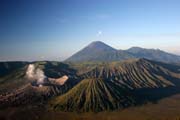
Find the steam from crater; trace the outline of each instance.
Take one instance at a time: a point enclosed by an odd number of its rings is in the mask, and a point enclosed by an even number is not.
[[[29,79],[33,79],[35,75],[35,68],[33,64],[29,64],[28,68],[27,69],[26,74]]]
[[[46,80],[46,76],[45,76],[43,71],[40,69],[39,68],[35,69],[35,66],[33,64],[29,64],[28,69],[27,67],[26,75],[28,78],[29,79],[33,80],[37,80],[37,84],[40,84],[42,87],[42,83],[43,85],[45,78]]]

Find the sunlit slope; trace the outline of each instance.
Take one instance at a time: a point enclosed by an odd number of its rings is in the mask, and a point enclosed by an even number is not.
[[[134,105],[135,102],[133,98],[127,91],[123,89],[111,82],[100,79],[87,79],[83,80],[77,85],[65,94],[61,96],[57,97],[50,101],[49,106],[52,107],[50,108],[55,110],[70,111],[77,111],[81,112],[88,111],[92,111],[96,112],[106,110],[121,109],[131,105],[131,106]]]
[[[154,88],[163,87],[172,86],[175,84],[171,81],[178,79],[179,79],[179,77],[180,73],[176,72],[172,69],[170,64],[166,64],[164,67],[165,64],[151,61],[144,59],[130,59],[132,60],[127,60],[123,62],[118,62],[106,63],[99,65],[93,66],[91,70],[89,67],[87,71],[83,73],[82,72],[81,70],[81,76],[84,78],[101,78],[108,81],[111,81],[123,87],[127,87],[131,89],[144,88]],[[180,68],[178,65],[176,69]]]
[[[139,90],[146,88],[154,89],[155,88],[163,88],[177,86],[176,81],[180,81],[180,72],[178,71],[180,67],[178,66],[174,67],[174,65],[168,64],[152,61],[145,59],[131,59],[121,62],[96,63],[78,64],[74,65],[74,67],[78,68],[78,76],[83,80],[66,93],[64,95],[56,97],[50,101],[49,105],[51,109],[55,110],[66,111],[95,111],[95,112],[99,111],[119,109],[129,106],[137,105],[139,103],[136,98],[136,94],[133,96],[130,95],[129,92],[130,91],[138,89]],[[84,65],[89,67],[85,69]]]
[[[7,92],[9,92],[21,86],[26,84],[27,83],[29,82],[23,77],[27,74],[26,73],[27,63],[19,62],[3,62],[5,63],[1,63],[1,67],[0,70],[1,68],[0,85],[0,93]]]

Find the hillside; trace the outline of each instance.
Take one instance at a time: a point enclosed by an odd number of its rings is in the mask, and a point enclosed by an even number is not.
[[[145,59],[128,59],[130,60],[111,62],[88,62],[68,64],[57,62],[44,61],[27,63],[25,66],[16,69],[12,72],[0,78],[0,94],[1,92],[0,100],[1,104],[0,107],[14,106],[31,105],[46,105],[47,101],[49,106],[48,109],[60,111],[71,111],[84,112],[91,111],[96,112],[110,110],[123,109],[127,107],[145,103],[149,101],[156,101],[164,97],[174,94],[178,93],[180,84],[180,66],[176,64],[172,64],[159,62]]]
[[[67,93],[54,99],[49,103],[52,110],[53,108],[54,110],[71,111],[82,112],[87,111],[92,111],[96,112],[106,110],[121,109],[127,107],[131,105],[131,106],[135,104],[133,97],[126,91],[113,83],[109,81],[105,81],[101,79],[84,79],[86,80],[82,80],[78,85],[73,88]]]
[[[173,67],[175,69],[172,69],[172,65],[148,60],[144,59],[132,59],[121,62],[101,63],[91,63],[92,67],[89,66],[87,70],[82,66],[75,65],[78,69],[78,76],[83,80],[75,86],[69,91],[61,96],[56,97],[51,100],[49,104],[51,109],[59,111],[76,111],[80,112],[89,111],[94,111],[94,112],[107,110],[122,109],[125,107],[144,103],[146,101],[158,99],[167,95],[167,93],[173,94],[176,93],[176,86],[178,86],[180,79],[180,66]],[[149,97],[148,94],[150,95],[155,94],[151,97]],[[157,90],[160,92],[155,92]]]
[[[17,70],[18,69],[19,69],[25,66],[28,62],[0,62],[0,77],[6,76],[7,75]]]
[[[100,41],[96,41],[89,44],[89,45],[84,48],[67,59],[66,62],[85,62],[89,61],[91,62],[102,61],[100,62],[107,61],[112,61],[123,60],[128,58],[132,58],[133,57],[132,55],[127,53],[123,51],[119,51],[111,47]]]
[[[10,91],[18,87],[27,83],[27,80],[24,79],[25,73],[26,75],[26,70],[28,62],[0,62],[0,93],[7,91]]]
[[[126,51],[130,53],[134,56],[138,58],[144,58],[152,60],[160,61],[169,62],[169,63],[171,62],[178,63],[180,60],[180,56],[171,54],[158,49],[148,49],[137,47],[133,47],[127,50]]]
[[[79,80],[76,75],[76,71],[68,66],[68,65],[63,63],[57,62],[52,62],[45,61],[41,62],[36,62],[26,63],[26,65],[20,68],[18,67],[15,69],[14,67],[14,72],[12,72],[3,77],[0,78],[0,108],[3,107],[14,106],[31,105],[33,104],[40,105],[42,104],[52,97],[58,95],[60,95],[66,92],[79,82]],[[34,66],[34,68],[29,71],[30,66]],[[63,80],[64,76],[66,76],[66,80]],[[41,79],[41,83],[37,82]],[[35,76],[31,78],[28,77],[31,76]],[[5,68],[4,71],[6,70]]]
[[[125,50],[118,50],[109,46],[104,43],[100,41],[96,41],[91,43],[84,48],[78,52],[72,55],[72,56],[65,60],[65,62],[75,62],[73,63],[82,62],[109,62],[116,61],[125,60],[133,58],[145,58],[151,60],[165,62],[172,63],[176,63],[180,62],[180,56],[168,53],[158,49],[148,49],[137,47],[133,47],[129,49]]]
[[[39,69],[43,71],[45,77],[52,78],[58,78],[63,76],[66,75],[70,76],[70,79],[76,78],[76,71],[68,66],[69,65],[59,62],[58,62],[40,61],[36,62],[20,62],[16,63],[10,62],[5,62],[0,64],[2,66],[1,69],[1,74],[4,73],[4,75],[0,77],[0,93],[3,92],[9,92],[22,86],[28,83],[32,82],[33,81],[28,79],[26,74],[29,64],[33,64],[35,68],[33,69]],[[76,83],[72,81],[71,83],[73,84]]]
[[[79,77],[80,76],[85,79],[86,78],[102,78],[102,79],[114,82],[119,85],[123,87],[132,89],[143,88],[156,88],[161,87],[174,86],[173,80],[179,79],[179,73],[178,69],[180,68],[179,66],[174,66],[170,64],[160,63],[162,62],[156,62],[145,59],[130,59],[132,60],[128,60],[120,62],[103,63],[95,64],[90,65],[85,65],[87,69],[83,68],[83,65],[82,67],[74,66],[78,68]]]

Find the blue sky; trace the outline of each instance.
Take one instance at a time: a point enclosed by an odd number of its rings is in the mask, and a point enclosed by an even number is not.
[[[136,46],[147,48],[157,48],[180,55],[180,0],[0,0],[0,61],[11,60],[26,60],[30,61],[35,60],[63,60],[93,41],[102,41],[118,49],[125,49]]]

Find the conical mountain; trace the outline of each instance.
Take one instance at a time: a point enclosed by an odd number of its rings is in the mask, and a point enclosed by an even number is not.
[[[96,41],[94,42],[93,42],[86,47],[81,50],[70,57],[65,61],[68,62],[95,62],[110,62],[114,61],[125,60],[133,58],[145,58],[151,60],[159,61],[169,63],[176,63],[180,62],[180,56],[176,55],[157,49],[149,49],[137,47],[133,47],[129,49],[125,50],[118,50],[111,47],[100,41]]]
[[[95,41],[91,43],[86,47],[83,49],[87,50],[92,50],[93,49],[97,51],[95,52],[108,51],[117,51],[115,49],[104,43],[100,41]],[[89,52],[90,52],[91,51],[89,51]]]
[[[51,109],[65,111],[87,112],[90,111],[97,112],[105,110],[121,109],[126,107],[134,105],[135,101],[135,99],[125,90],[113,83],[109,81],[105,81],[105,80],[98,78],[100,79],[93,78],[95,79],[86,79],[82,80],[79,84],[63,95],[55,98],[51,100],[49,104]]]
[[[119,51],[100,41],[96,41],[91,43],[90,44],[66,60],[68,62],[83,62],[92,61],[90,62],[95,61],[113,61],[120,60],[128,58],[131,58],[131,55],[127,53],[126,53],[123,51]]]

